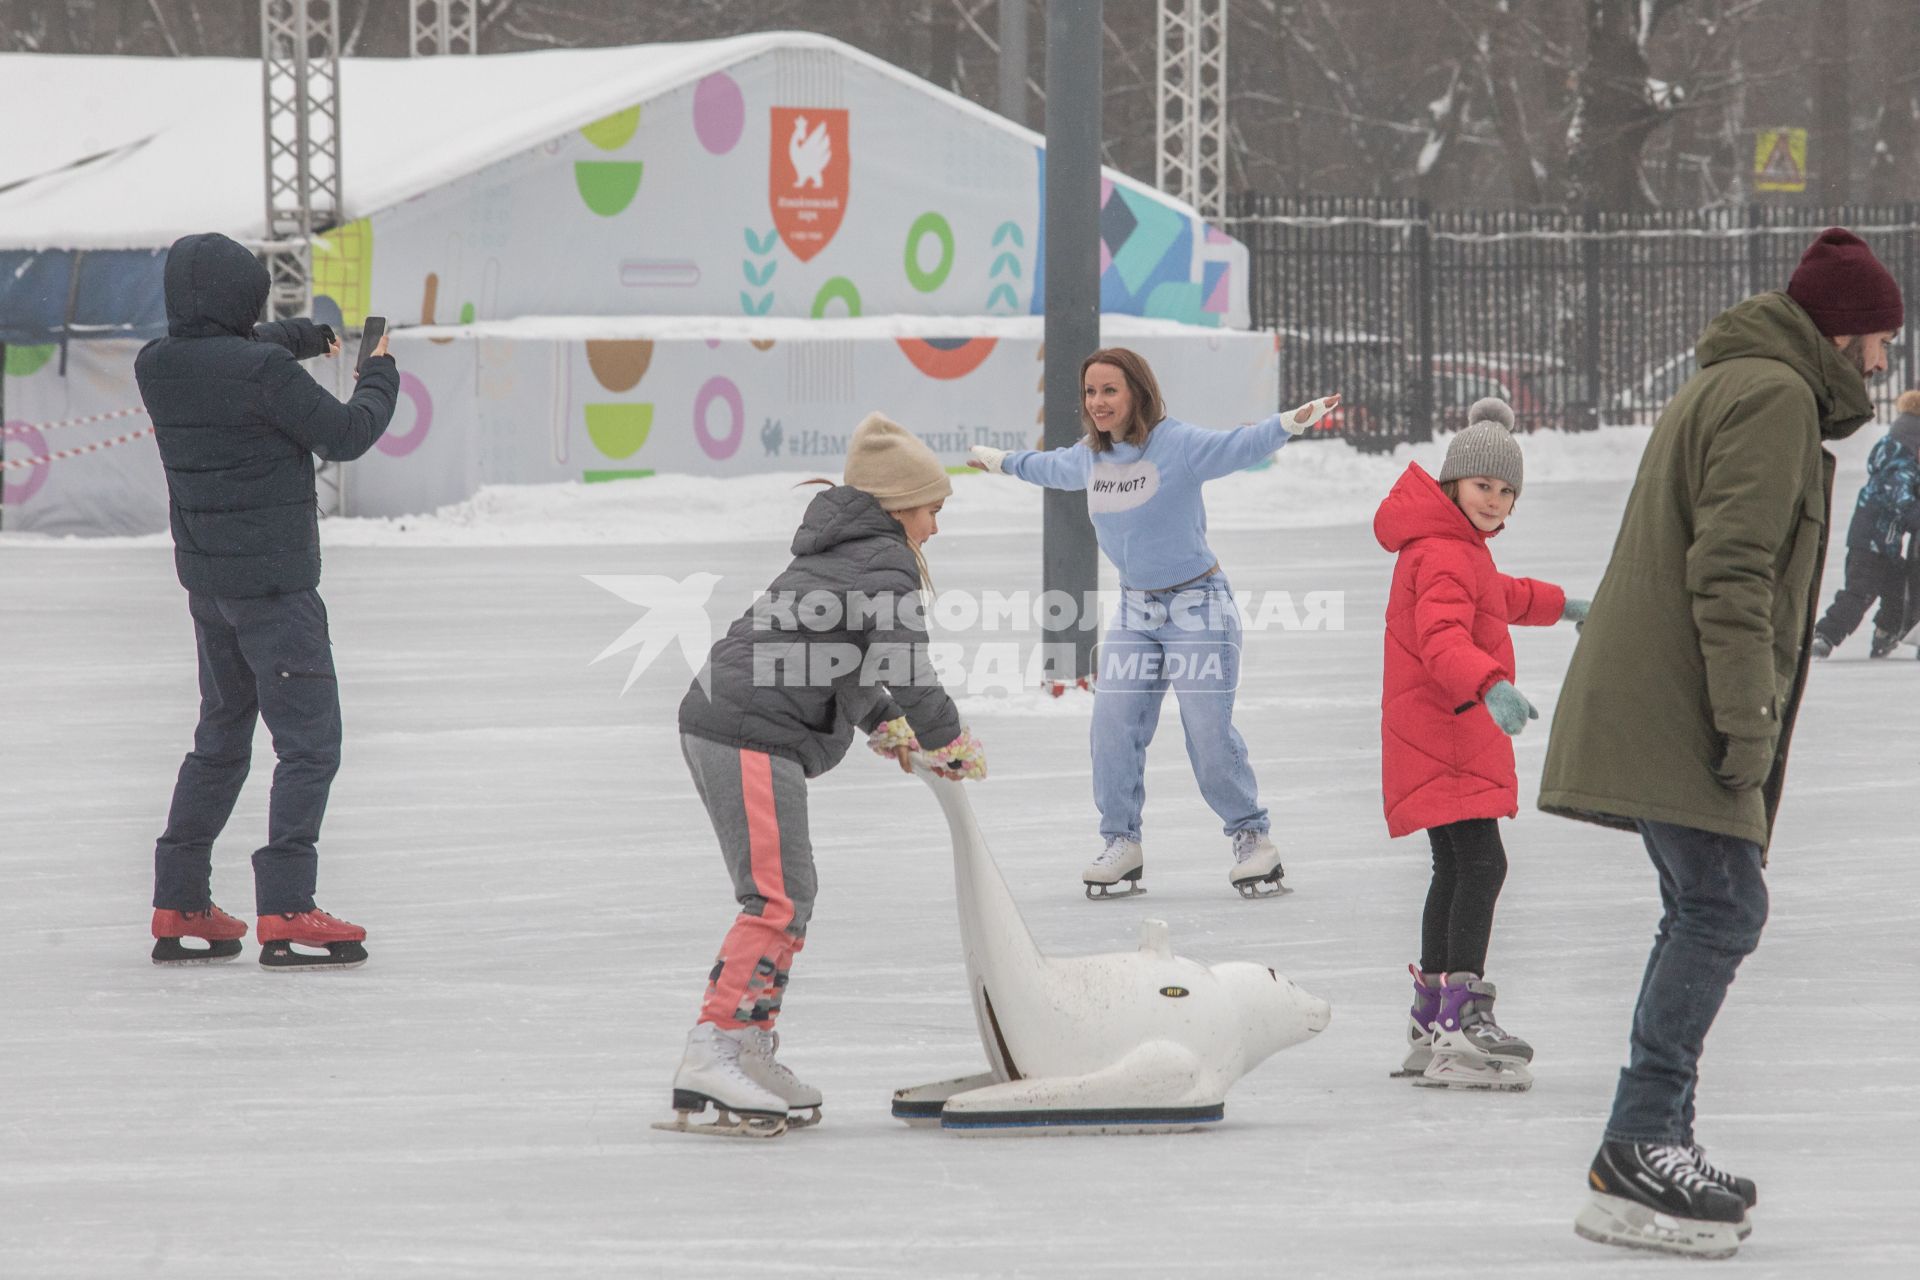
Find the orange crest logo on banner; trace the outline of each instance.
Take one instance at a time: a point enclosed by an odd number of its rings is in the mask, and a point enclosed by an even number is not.
[[[848,111],[844,109],[775,107],[771,109],[769,200],[775,226],[789,249],[802,261],[809,260],[826,247],[839,229],[847,202],[850,168]]]

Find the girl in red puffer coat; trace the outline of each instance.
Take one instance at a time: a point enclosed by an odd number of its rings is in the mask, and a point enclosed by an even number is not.
[[[1522,487],[1523,462],[1508,405],[1490,397],[1471,407],[1468,426],[1453,437],[1438,479],[1412,463],[1377,510],[1373,527],[1380,544],[1398,556],[1387,608],[1382,719],[1383,792],[1391,836],[1427,830],[1434,867],[1423,917],[1421,963],[1415,968],[1406,1060],[1396,1074],[1426,1085],[1522,1090],[1530,1086],[1531,1046],[1499,1028],[1492,1015],[1496,989],[1483,978],[1493,912],[1508,866],[1495,820],[1518,813],[1518,786],[1511,737],[1539,714],[1517,688],[1509,624],[1542,625],[1585,617],[1586,601],[1568,600],[1561,588],[1541,581],[1504,576],[1494,565],[1486,542],[1503,528]]]

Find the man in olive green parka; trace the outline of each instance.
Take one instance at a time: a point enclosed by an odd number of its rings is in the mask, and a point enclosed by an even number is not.
[[[1899,287],[1858,237],[1834,227],[1810,247],[1786,290],[1748,298],[1710,321],[1697,347],[1699,368],[1662,414],[1649,439],[1604,577],[1595,594],[1555,710],[1540,797],[1542,810],[1639,833],[1659,876],[1663,912],[1634,1015],[1630,1056],[1589,1182],[1596,1194],[1575,1225],[1581,1234],[1603,1242],[1701,1252],[1644,1238],[1646,1210],[1701,1225],[1692,1239],[1727,1239],[1757,1198],[1752,1183],[1707,1166],[1693,1137],[1694,1095],[1700,1049],[1740,962],[1756,945],[1768,910],[1763,868],[1781,793],[1789,741],[1804,682],[1827,541],[1834,458],[1822,445],[1853,433],[1873,415],[1865,381],[1885,368],[1884,346],[1903,322]]]

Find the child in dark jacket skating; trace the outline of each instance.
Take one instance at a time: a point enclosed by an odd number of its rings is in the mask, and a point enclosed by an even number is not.
[[[1509,624],[1542,625],[1584,618],[1587,607],[1552,584],[1499,573],[1485,544],[1502,529],[1523,484],[1522,454],[1511,432],[1512,410],[1496,398],[1474,404],[1467,427],[1454,436],[1437,480],[1412,463],[1377,511],[1373,528],[1382,547],[1398,555],[1387,608],[1382,721],[1383,792],[1390,835],[1397,837],[1425,828],[1432,848],[1433,873],[1423,916],[1421,962],[1414,975],[1408,1054],[1398,1074],[1432,1085],[1526,1089],[1532,1048],[1499,1028],[1492,1016],[1495,988],[1483,980],[1494,906],[1507,869],[1496,819],[1518,814],[1517,770],[1511,741],[1538,712],[1518,690]]]
[[[722,848],[740,909],[709,976],[704,1000],[672,1088],[678,1129],[710,1103],[737,1119],[704,1128],[769,1137],[793,1123],[817,1121],[822,1096],[773,1058],[779,1043],[773,1033],[793,958],[803,946],[817,888],[807,821],[807,781],[841,762],[856,726],[871,733],[870,746],[910,771],[916,755],[947,778],[985,777],[985,759],[932,670],[919,600],[925,579],[920,547],[937,532],[937,516],[952,487],[944,467],[922,440],[876,413],[861,422],[850,443],[844,483],[814,497],[792,542],[793,562],[717,644],[679,709],[682,750]]]
[[[1868,479],[1859,494],[1847,534],[1844,584],[1816,628],[1812,653],[1823,660],[1858,627],[1877,598],[1880,602],[1869,657],[1887,657],[1920,617],[1920,600],[1909,599],[1910,565],[1903,551],[1903,540],[1920,538],[1920,390],[1907,390],[1896,401],[1897,416],[1886,436],[1876,443],[1868,459]]]

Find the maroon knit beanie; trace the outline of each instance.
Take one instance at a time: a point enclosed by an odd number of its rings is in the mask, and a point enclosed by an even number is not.
[[[1832,227],[1823,232],[1806,251],[1792,275],[1786,293],[1809,314],[1821,334],[1832,337],[1899,330],[1905,321],[1900,287],[1862,239],[1844,228]]]

